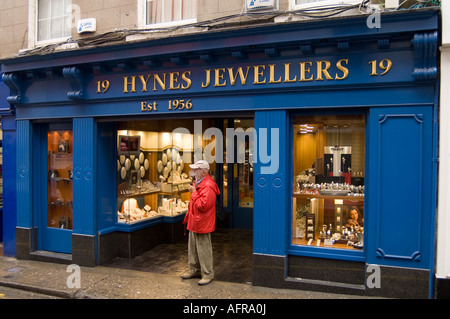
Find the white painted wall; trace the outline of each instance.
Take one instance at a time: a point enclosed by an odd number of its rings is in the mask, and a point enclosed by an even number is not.
[[[439,150],[439,176],[438,195],[437,228],[437,245],[436,278],[450,278],[450,1],[441,1],[442,19],[442,41],[440,49],[441,50],[440,89]]]

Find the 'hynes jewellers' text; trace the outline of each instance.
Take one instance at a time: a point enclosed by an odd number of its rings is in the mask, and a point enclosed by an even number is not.
[[[348,77],[349,73],[348,67],[348,59],[341,59],[333,65],[327,60],[300,62],[298,64],[292,63],[259,65],[239,67],[217,68],[204,70],[204,78],[201,84],[201,88],[233,86],[238,82],[242,85],[250,84],[254,85],[269,84],[275,84],[316,81],[331,80],[343,80]],[[151,74],[127,76],[123,76],[123,93],[129,93],[154,91],[163,90],[186,90],[192,87],[192,71],[186,71],[182,72],[158,73]]]

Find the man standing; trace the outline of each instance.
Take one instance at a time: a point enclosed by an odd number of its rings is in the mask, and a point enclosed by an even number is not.
[[[193,164],[189,165],[196,179],[195,185],[191,185],[189,188],[191,195],[188,211],[183,222],[189,231],[188,246],[188,261],[189,271],[181,276],[183,279],[198,278],[202,278],[197,284],[202,285],[208,284],[214,279],[213,264],[213,256],[211,238],[211,233],[215,230],[216,210],[216,198],[220,193],[218,186],[209,174],[210,167],[207,161],[201,160]]]

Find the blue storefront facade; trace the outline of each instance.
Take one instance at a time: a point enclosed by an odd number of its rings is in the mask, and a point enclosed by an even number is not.
[[[438,74],[439,10],[386,13],[381,16],[381,28],[368,28],[366,16],[346,17],[320,21],[288,23],[213,31],[206,33],[14,58],[2,60],[3,81],[10,89],[8,100],[14,110],[3,117],[5,194],[12,194],[4,214],[18,221],[5,232],[15,236],[5,241],[5,251],[18,258],[69,262],[93,267],[117,256],[134,256],[146,248],[141,242],[155,234],[172,238],[182,231],[182,215],[168,216],[133,223],[119,222],[117,218],[121,163],[117,153],[117,139],[123,129],[132,130],[130,122],[147,121],[146,126],[175,121],[180,125],[169,128],[188,127],[197,119],[214,119],[210,127],[217,127],[222,118],[244,118],[252,120],[255,136],[252,172],[253,186],[250,222],[238,221],[253,229],[253,285],[340,292],[378,296],[433,298],[434,282],[436,191],[437,180]],[[364,217],[357,227],[343,225],[339,212],[356,207]],[[63,201],[49,197],[50,179],[71,193]],[[335,185],[337,174],[359,187],[357,192],[346,188],[324,190],[325,185]],[[72,212],[69,219],[61,215],[52,222],[46,215],[52,209],[59,212],[68,209]],[[351,157],[339,156],[339,167],[331,160],[350,143]],[[304,137],[314,133],[314,146],[308,151]],[[49,132],[61,134],[54,150],[50,146],[52,138]],[[302,226],[300,205],[306,205],[306,227]],[[320,231],[323,224],[336,233],[328,237]],[[49,168],[49,159],[56,160],[58,168]],[[315,171],[300,182],[311,165]],[[306,165],[302,161],[308,152],[313,155]],[[327,145],[332,147],[331,157],[326,157]],[[358,129],[347,133],[348,126]],[[333,135],[333,127],[341,131]],[[351,160],[352,167],[344,166]],[[302,127],[312,130],[301,132]]]
[[[3,158],[8,158],[13,160],[3,161],[2,166],[3,187],[1,217],[0,215],[1,232],[0,240],[3,244],[3,253],[7,256],[15,256],[15,242],[16,212],[15,207],[16,203],[15,178],[15,150],[15,116],[14,107],[8,103],[7,98],[10,92],[8,87],[0,80],[0,111],[2,131],[2,154]]]

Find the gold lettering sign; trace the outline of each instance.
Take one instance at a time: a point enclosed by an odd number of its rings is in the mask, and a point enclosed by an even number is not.
[[[350,76],[349,59],[345,58],[332,63],[328,60],[322,60],[291,62],[279,64],[262,64],[233,67],[220,67],[203,70],[201,75],[202,79],[200,83],[202,89],[211,88],[219,88],[238,85],[242,86],[288,84],[317,81],[341,81],[346,79]],[[130,75],[122,77],[123,94],[169,91],[182,91],[190,89],[193,84],[191,70],[182,72],[154,73]],[[394,63],[389,59],[381,59],[368,62],[369,66],[366,70],[369,76],[385,76],[392,68]],[[110,80],[95,81],[97,94],[107,93],[111,86]],[[140,106],[143,111],[156,110],[152,101]],[[360,70],[364,70],[361,66]]]

